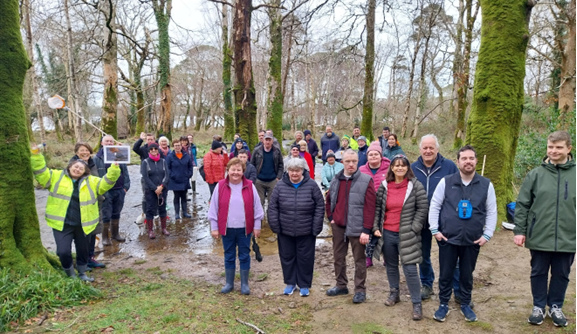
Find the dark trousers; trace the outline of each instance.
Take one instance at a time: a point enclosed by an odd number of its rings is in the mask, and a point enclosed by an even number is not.
[[[95,257],[94,256],[95,252],[96,236],[95,230],[85,237],[89,240],[87,242],[88,250],[88,254],[89,258]]]
[[[155,192],[151,190],[146,190],[145,194],[146,200],[146,220],[153,220],[157,212],[160,217],[166,217],[167,214],[166,209],[167,190],[165,188],[161,194],[157,196]],[[162,200],[160,199],[162,196]]]
[[[389,287],[392,289],[399,289],[400,282],[399,259],[399,254],[400,242],[399,233],[386,230],[383,230],[383,236],[384,240],[383,247],[383,253],[387,266],[386,265],[387,278],[389,282]],[[402,264],[403,270],[408,288],[410,293],[412,303],[421,303],[420,283],[416,264]]]
[[[174,197],[173,202],[173,203],[175,210],[176,215],[180,215],[180,208],[182,208],[182,210],[185,214],[187,211],[187,200],[186,196],[187,194],[187,190],[173,190]]]
[[[432,288],[435,277],[434,271],[432,265],[431,257],[432,239],[432,235],[431,231],[427,228],[423,228],[421,232],[422,242],[422,257],[423,259],[421,264],[419,264],[419,268],[421,284]],[[454,273],[453,285],[453,289],[456,295],[460,295],[459,286],[459,278],[460,274],[458,261]]]
[[[102,221],[106,224],[110,223],[111,219],[119,219],[124,205],[125,197],[126,192],[122,189],[112,189],[105,193],[105,198],[103,202],[102,209]]]
[[[237,247],[238,249],[238,257],[241,270],[250,270],[250,247],[252,234],[246,235],[245,228],[227,228],[226,235],[221,236],[224,250],[225,265],[225,269],[235,269],[236,267]]]
[[[74,241],[76,252],[76,260],[77,266],[87,265],[88,261],[88,247],[89,241],[81,225],[75,226],[64,224],[63,230],[59,231],[53,228],[53,233],[57,249],[57,255],[58,255],[63,268],[69,268],[73,265],[72,252],[72,241]]]
[[[366,279],[366,263],[365,246],[360,243],[359,237],[346,237],[345,235],[346,229],[335,224],[331,224],[333,236],[334,270],[335,268],[336,286],[339,288],[343,288],[347,287],[348,281],[346,273],[347,266],[346,263],[346,258],[349,243],[350,243],[355,264],[355,274],[354,278],[355,292],[360,292],[365,293],[366,291],[365,283]]]
[[[278,236],[278,243],[279,255],[283,272],[284,283],[288,285],[298,285],[299,288],[310,288],[312,284],[315,255],[315,245],[316,237],[312,235],[293,237],[280,233]]]
[[[211,199],[215,188],[218,183],[208,183],[210,194]]]
[[[261,204],[264,208],[265,204],[265,200],[266,198],[271,196],[272,192],[278,181],[278,180],[275,179],[271,181],[266,182],[259,179],[257,179],[255,185],[255,187],[260,198]]]
[[[438,243],[439,247],[439,263],[440,267],[439,290],[439,299],[441,304],[447,304],[451,297],[453,278],[456,266],[458,261],[460,269],[459,281],[461,304],[466,305],[470,304],[473,285],[473,272],[475,268],[478,255],[481,247],[477,245],[463,246],[457,246],[443,241]]]
[[[564,302],[566,291],[569,281],[569,274],[575,257],[575,253],[554,252],[550,252],[531,250],[531,287],[533,298],[533,305],[544,309],[546,305],[550,307],[555,305],[561,309]],[[551,279],[548,287],[549,269],[551,272]]]
[[[142,213],[146,214],[146,192],[147,192],[145,183],[144,178],[141,178],[142,197]]]

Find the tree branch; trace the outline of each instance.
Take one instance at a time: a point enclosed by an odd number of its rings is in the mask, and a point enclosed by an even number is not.
[[[222,0],[208,0],[208,1],[221,4],[231,6],[229,7],[234,7],[233,4],[230,3],[226,1]]]

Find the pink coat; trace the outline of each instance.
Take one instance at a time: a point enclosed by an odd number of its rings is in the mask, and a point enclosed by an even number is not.
[[[377,191],[381,184],[386,178],[386,177],[390,163],[389,159],[385,157],[382,157],[381,164],[381,165],[377,172],[376,172],[374,176],[371,171],[368,163],[360,167],[359,170],[360,172],[368,175],[372,177],[374,182],[375,190],[376,191]]]

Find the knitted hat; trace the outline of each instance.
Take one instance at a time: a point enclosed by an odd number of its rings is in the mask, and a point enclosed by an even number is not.
[[[367,155],[368,155],[370,151],[377,151],[382,157],[382,150],[381,146],[378,141],[375,141],[371,143],[367,151]]]
[[[311,135],[311,131],[307,129],[307,130],[304,131],[304,135],[306,136],[307,135]]]
[[[244,143],[242,139],[243,138],[238,137],[240,138],[237,138],[234,142],[233,146],[236,146],[236,143],[239,142],[241,142],[244,146]]]
[[[298,144],[292,144],[291,147],[291,151],[294,147],[295,148],[299,149],[300,152],[300,145]]]
[[[365,141],[366,144],[367,142],[367,138],[364,136],[359,136],[357,140],[357,142],[361,140]]]
[[[327,160],[332,157],[333,158],[335,158],[335,154],[331,152],[329,153],[327,153],[326,156],[326,160]]]
[[[157,150],[159,149],[159,145],[155,143],[150,143],[152,144],[148,144],[148,150],[149,152],[152,148],[156,148]]]
[[[211,150],[215,150],[222,147],[222,146],[221,142],[214,140],[213,141],[211,146]]]
[[[351,139],[350,141],[350,136],[346,135],[344,135],[341,140],[344,139],[346,139],[350,144]]]

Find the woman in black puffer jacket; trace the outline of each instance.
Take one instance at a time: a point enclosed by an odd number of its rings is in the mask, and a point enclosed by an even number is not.
[[[312,283],[314,264],[316,236],[322,231],[324,216],[324,199],[317,183],[311,179],[305,168],[306,162],[302,159],[290,159],[287,163],[286,170],[281,181],[278,182],[273,191],[268,205],[268,220],[271,230],[277,234],[278,239],[279,255],[283,272],[284,281],[287,285],[284,291],[284,295],[291,295],[298,285],[301,297],[308,296]]]

